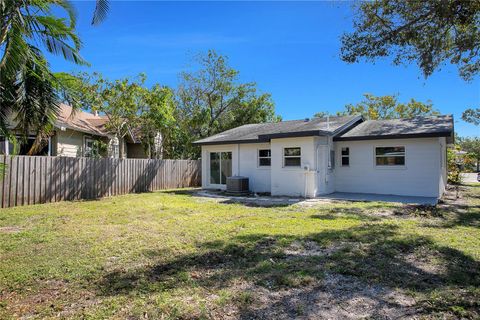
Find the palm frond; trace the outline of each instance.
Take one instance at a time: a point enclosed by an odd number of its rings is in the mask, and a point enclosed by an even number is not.
[[[99,25],[102,21],[104,21],[107,15],[109,8],[109,1],[107,0],[96,0],[96,5],[91,24],[97,26],[95,25]]]
[[[54,3],[59,6],[63,8],[67,13],[69,17],[69,27],[74,30],[76,26],[76,22],[77,12],[75,8],[71,2],[66,0],[54,0]]]

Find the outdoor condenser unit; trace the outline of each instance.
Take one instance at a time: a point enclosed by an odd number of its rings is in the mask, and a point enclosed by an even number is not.
[[[234,195],[247,195],[249,192],[249,179],[248,177],[238,176],[233,176],[231,177],[227,177],[226,182],[226,189],[227,193]]]

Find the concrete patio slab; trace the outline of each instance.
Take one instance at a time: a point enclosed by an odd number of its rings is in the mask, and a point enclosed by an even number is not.
[[[334,193],[316,197],[322,199],[337,200],[360,201],[375,201],[392,202],[408,204],[427,205],[435,205],[438,203],[438,199],[434,197],[405,196],[393,195],[368,194],[366,193],[356,193],[334,192]]]
[[[223,194],[206,190],[195,192],[195,196],[200,197],[215,199],[220,202],[231,201],[239,202],[243,203],[256,204],[264,206],[275,205],[290,205],[294,204],[307,205],[312,205],[337,201],[378,201],[399,203],[421,205],[435,205],[438,203],[438,199],[431,197],[403,196],[393,195],[386,195],[362,193],[351,193],[337,192],[314,198],[301,198],[281,197],[259,196],[227,196]]]

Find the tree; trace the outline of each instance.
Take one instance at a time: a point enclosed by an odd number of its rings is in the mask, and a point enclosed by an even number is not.
[[[459,144],[461,150],[467,152],[473,160],[474,159],[475,159],[476,165],[476,171],[479,172],[480,170],[480,138],[476,137],[467,137],[463,138],[459,138],[458,141],[458,146]]]
[[[138,115],[144,102],[144,83],[146,79],[145,75],[141,74],[135,79],[125,78],[112,81],[104,78],[101,74],[97,73],[90,74],[82,73],[75,76],[69,77],[68,86],[65,91],[65,95],[71,99],[71,102],[76,103],[79,108],[95,111],[105,115],[108,120],[105,125],[107,130],[117,138],[119,143],[119,155],[122,159],[125,155],[124,146],[124,141],[127,135],[131,133],[131,128],[137,128],[139,121]]]
[[[174,157],[174,146],[171,142],[174,137],[174,132],[176,127],[174,115],[175,109],[175,101],[173,89],[156,84],[149,90],[144,88],[143,97],[143,104],[140,108],[139,113],[139,121],[138,129],[146,154],[150,158]],[[159,144],[162,146],[159,151]],[[160,142],[155,140],[161,139]]]
[[[175,157],[174,148],[177,131],[177,126],[174,116],[176,107],[175,102],[174,91],[166,86],[155,85],[149,89],[145,87],[146,76],[142,73],[135,79],[125,78],[112,81],[104,78],[100,73],[89,74],[85,72],[77,75],[65,74],[57,74],[63,80],[66,85],[61,93],[62,100],[83,109],[97,111],[107,117],[106,129],[119,140],[119,153],[121,158],[125,155],[122,141],[130,133],[141,142],[148,157],[153,158],[159,158],[163,156]],[[158,147],[157,139],[161,139],[161,151]]]
[[[397,65],[408,62],[416,62],[426,78],[443,64],[447,62],[457,65],[461,77],[466,80],[471,80],[480,70],[480,1],[462,0],[455,0],[439,1],[435,0],[415,1],[391,0],[380,0],[376,1],[361,2],[356,9],[358,15],[354,22],[354,32],[343,34],[342,39],[341,58],[348,63],[358,62],[361,57],[371,61],[380,58],[388,56],[393,57],[393,63]]]
[[[327,111],[321,111],[316,113],[312,116],[315,118],[324,118],[332,115]]]
[[[425,115],[434,115],[439,113],[433,109],[433,104],[429,101],[425,103],[417,101],[413,98],[406,103],[402,103],[398,102],[398,95],[376,96],[369,94],[364,94],[364,100],[356,104],[349,104],[345,106],[345,110],[338,113],[340,115],[361,115],[368,119],[374,120],[379,119],[411,118],[416,116]]]
[[[465,110],[462,115],[462,119],[467,122],[470,123],[471,123],[477,126],[480,124],[480,108],[476,108],[476,109],[471,108],[466,110]]]
[[[199,157],[199,148],[192,145],[193,141],[248,123],[256,123],[272,121],[278,121],[279,117],[275,115],[273,102],[269,94],[259,94],[255,83],[239,83],[238,78],[239,72],[229,66],[227,58],[211,50],[206,54],[198,56],[197,61],[200,68],[195,72],[185,72],[181,74],[182,82],[177,91],[178,109],[175,116],[179,122],[180,130],[177,137],[181,142],[183,157]]]
[[[14,115],[16,131],[21,133],[24,139],[32,131],[37,132],[37,139],[29,153],[34,153],[51,131],[52,126],[58,111],[58,102],[55,97],[55,88],[60,84],[50,71],[48,64],[41,50],[42,49],[78,64],[86,64],[79,54],[81,43],[75,31],[76,18],[75,11],[68,1],[58,0],[28,0],[22,1],[6,0],[0,2],[0,103],[2,107],[0,114],[0,134],[10,139],[14,139],[10,126],[10,117]],[[52,13],[55,6],[63,9],[68,18],[59,18]]]

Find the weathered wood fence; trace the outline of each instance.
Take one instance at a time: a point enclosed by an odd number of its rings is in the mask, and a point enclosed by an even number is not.
[[[0,156],[0,161],[4,168],[4,174],[0,181],[0,199],[2,208],[25,205],[63,201],[67,200],[94,199],[109,196],[173,188],[200,186],[201,182],[201,160],[164,160],[142,159],[104,159],[36,156]]]

